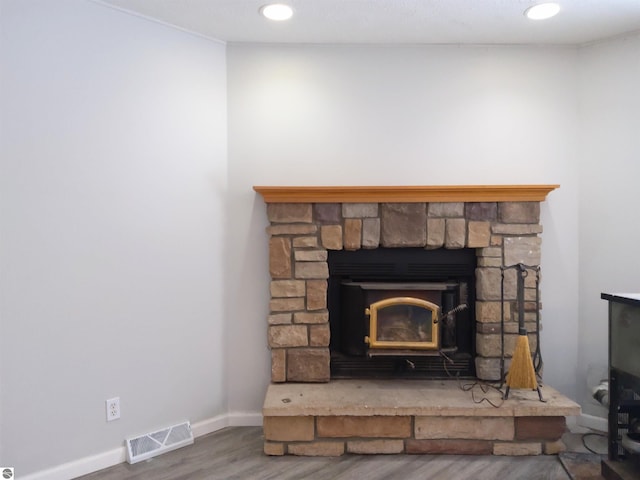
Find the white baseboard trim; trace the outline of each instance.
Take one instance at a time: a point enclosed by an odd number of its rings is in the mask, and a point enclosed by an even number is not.
[[[123,446],[92,456],[82,458],[78,460],[59,465],[55,467],[23,476],[16,472],[17,478],[24,480],[68,480],[116,465],[126,461],[126,448]]]
[[[192,424],[192,431],[195,438],[217,431],[229,426],[229,422],[228,415],[220,415]]]
[[[589,429],[594,430],[601,432],[608,432],[608,420],[605,418],[591,415],[582,413],[579,417],[577,421],[578,425]]]
[[[69,480],[122,463],[126,461],[126,448],[122,446],[96,455],[86,457],[27,475],[17,477],[23,480]],[[252,412],[237,412],[214,417],[192,424],[192,432],[196,438],[222,429],[229,426],[262,426],[262,414]]]
[[[229,426],[263,426],[263,417],[261,413],[251,412],[236,412],[228,414],[229,420]]]

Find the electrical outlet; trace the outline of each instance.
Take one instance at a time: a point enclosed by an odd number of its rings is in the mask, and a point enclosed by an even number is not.
[[[116,420],[120,418],[120,401],[119,397],[116,397],[106,400],[106,420],[111,421]]]

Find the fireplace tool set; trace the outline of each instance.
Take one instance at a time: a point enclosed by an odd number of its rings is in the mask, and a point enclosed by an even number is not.
[[[501,378],[506,385],[504,399],[508,398],[511,388],[520,389],[531,389],[537,391],[540,401],[545,402],[540,389],[538,378],[542,364],[539,334],[540,328],[539,295],[540,266],[528,266],[520,263],[509,267],[502,267],[501,293]],[[505,357],[504,346],[504,284],[505,270],[516,269],[517,281],[517,290],[516,297],[518,321],[518,336],[510,367],[505,380],[504,369],[504,361]],[[525,280],[530,272],[535,272],[535,289],[536,335],[537,339],[535,352],[532,358],[525,323]]]

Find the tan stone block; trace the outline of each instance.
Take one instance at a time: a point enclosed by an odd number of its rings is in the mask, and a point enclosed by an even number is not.
[[[557,441],[544,442],[543,448],[544,454],[549,455],[554,455],[558,454],[567,450],[566,446],[562,440],[555,440]]]
[[[524,293],[524,297],[525,301],[534,302],[536,301],[537,297],[536,289],[534,288],[525,288]]]
[[[468,221],[468,237],[467,246],[471,248],[490,247],[491,229],[491,222],[473,221]]]
[[[445,247],[449,249],[456,249],[465,247],[466,233],[466,220],[462,218],[447,218],[445,225]]]
[[[465,219],[477,221],[493,221],[497,219],[497,203],[493,202],[467,202],[464,204],[465,210]]]
[[[294,313],[294,317],[293,322],[297,324],[321,324],[328,323],[328,311],[323,311],[321,312],[298,312]]]
[[[295,262],[295,278],[300,279],[326,279],[329,277],[328,266],[327,262]]]
[[[343,243],[344,249],[349,250],[357,250],[361,248],[362,228],[362,219],[346,218],[344,225],[344,236]]]
[[[290,278],[292,275],[291,244],[289,238],[273,237],[269,239],[269,265],[271,277],[275,279],[280,278]]]
[[[321,228],[321,242],[323,247],[329,250],[340,250],[343,248],[343,244],[342,225],[323,225]]]
[[[539,310],[542,310],[542,303],[541,301],[538,305],[536,302],[529,302],[525,301],[524,306],[525,312],[535,312]]]
[[[449,417],[419,416],[415,418],[415,439],[463,439],[486,440],[513,440],[514,436],[514,423],[512,417]]]
[[[508,237],[503,240],[504,250],[504,265],[509,266],[521,263],[530,266],[535,266],[540,265],[541,255],[541,238],[537,237]]]
[[[265,416],[263,419],[263,428],[265,440],[286,442],[291,441],[309,441],[313,440],[315,436],[314,429],[314,417],[310,416]]]
[[[311,325],[309,328],[310,346],[328,347],[330,342],[330,328],[328,324],[323,325]]]
[[[540,443],[536,442],[525,443],[523,442],[508,442],[510,443],[494,442],[493,454],[496,455],[517,456],[538,455],[542,454],[542,447]]]
[[[347,452],[355,454],[398,454],[404,452],[404,444],[403,440],[389,440],[386,439],[382,440],[355,440],[347,442]]]
[[[515,417],[515,438],[518,440],[559,440],[567,430],[566,424],[566,420],[564,416],[549,416],[547,417],[538,416],[534,417]]]
[[[411,454],[439,454],[462,455],[490,455],[492,452],[492,442],[480,440],[441,440],[443,439],[434,440],[424,439],[420,440],[408,439],[406,442],[406,453]]]
[[[325,457],[334,456],[340,456],[344,454],[344,442],[320,441],[315,442],[295,444],[290,444],[288,447],[288,452],[290,455],[305,456],[321,456]]]
[[[269,221],[273,223],[312,223],[312,205],[308,203],[271,203],[267,205],[267,213]]]
[[[542,225],[536,224],[494,224],[491,229],[492,233],[496,234],[505,235],[526,235],[539,234],[543,232]]]
[[[501,222],[506,223],[524,223],[535,224],[539,223],[540,217],[540,206],[539,202],[500,202],[498,205],[498,217]]]
[[[268,316],[268,325],[273,325],[292,324],[292,317],[293,317],[292,313],[282,313],[278,314],[272,314]]]
[[[328,256],[326,250],[306,250],[294,249],[294,257],[296,261],[307,261],[311,262],[320,261],[326,261]]]
[[[367,218],[365,217],[373,218],[378,216],[378,203],[342,203],[342,216],[345,218]]]
[[[476,268],[476,291],[477,299],[481,301],[495,301],[501,299],[501,288],[502,276],[501,269],[497,268],[481,267]],[[504,300],[516,300],[516,272],[514,269],[504,270]]]
[[[483,323],[477,322],[476,327],[476,332],[486,334],[499,334],[502,330],[500,323]]]
[[[324,225],[335,224],[340,223],[342,219],[341,212],[341,203],[315,203],[314,206],[314,217],[317,223]]]
[[[504,329],[505,333],[509,333],[518,334],[519,332],[519,325],[518,320],[514,319],[505,323],[505,327]],[[529,334],[536,333],[536,326],[535,322],[525,322],[525,328]],[[531,348],[534,349],[534,343],[530,343]],[[530,340],[532,336],[530,335]]]
[[[283,224],[281,225],[272,225],[267,228],[267,233],[272,236],[283,235],[307,235],[312,234],[317,232],[317,226],[313,224]]]
[[[496,300],[501,300],[501,270],[498,268],[492,268],[480,267],[476,269],[476,289],[477,299],[485,301]]]
[[[268,326],[268,334],[269,346],[272,348],[293,347],[308,346],[308,336],[307,327],[304,325],[277,325],[277,326]]]
[[[275,280],[270,282],[270,292],[272,297],[303,297],[305,294],[305,282],[302,280]]]
[[[480,380],[491,381],[500,381],[502,377],[501,363],[499,358],[486,358],[478,356],[475,359],[476,371],[476,375]],[[505,364],[505,372],[507,371]]]
[[[490,241],[490,246],[494,247],[497,246],[502,246],[503,242],[503,237],[498,235],[492,235]]]
[[[269,308],[271,312],[280,312],[302,310],[304,309],[304,298],[274,298],[270,300]]]
[[[306,285],[306,294],[307,310],[311,311],[325,309],[327,308],[327,280],[307,280]]]
[[[476,253],[478,257],[496,257],[501,258],[502,256],[502,249],[497,247],[488,247],[484,248],[480,248],[476,250]]]
[[[312,348],[290,349],[287,352],[287,380],[293,382],[328,382],[330,378],[330,358],[329,349],[324,347]],[[306,326],[301,327],[306,328]]]
[[[429,218],[427,221],[427,243],[426,247],[429,249],[433,249],[440,248],[444,245],[445,237],[445,219],[439,218]]]
[[[497,301],[497,302],[478,301],[476,304],[476,320],[479,322],[484,322],[489,323],[500,322],[501,308],[501,302]],[[511,311],[511,305],[507,302],[503,303],[505,321],[510,319]]]
[[[528,275],[525,277],[524,282],[525,288],[531,289],[535,289],[536,287],[536,272],[532,270],[528,270]]]
[[[501,258],[493,257],[479,257],[477,260],[477,266],[480,267],[501,267],[502,265],[502,260]]]
[[[500,334],[476,334],[476,351],[478,355],[485,357],[497,357],[501,356],[501,344],[502,342]],[[515,346],[517,335],[511,334],[505,334],[504,343],[505,356],[512,357]]]
[[[426,244],[426,233],[427,227],[426,204],[422,203],[383,203],[380,208],[381,228],[381,244],[385,247],[424,247]]]
[[[293,248],[316,248],[318,245],[318,240],[316,236],[308,236],[306,237],[297,237],[293,238]]]
[[[329,417],[317,417],[317,431],[319,437],[338,438],[358,437],[389,438],[407,438],[411,436],[411,417],[405,416],[333,416]]]
[[[507,269],[504,273],[504,299],[514,301],[517,297],[517,273],[515,269]],[[512,307],[512,313],[515,311]],[[526,301],[525,306],[526,308]]]
[[[369,249],[378,248],[380,243],[380,218],[363,218],[362,233],[362,248]]]
[[[460,202],[433,202],[428,204],[428,217],[464,217],[464,203]]]
[[[264,445],[264,454],[270,456],[280,456],[284,455],[285,451],[285,443],[265,442]]]
[[[271,378],[272,382],[286,382],[286,351],[283,349],[271,349]]]

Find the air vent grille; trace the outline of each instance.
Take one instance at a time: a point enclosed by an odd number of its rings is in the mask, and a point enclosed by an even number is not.
[[[126,440],[127,452],[127,461],[132,464],[142,461],[187,445],[193,444],[194,440],[192,431],[189,421],[163,429]]]

